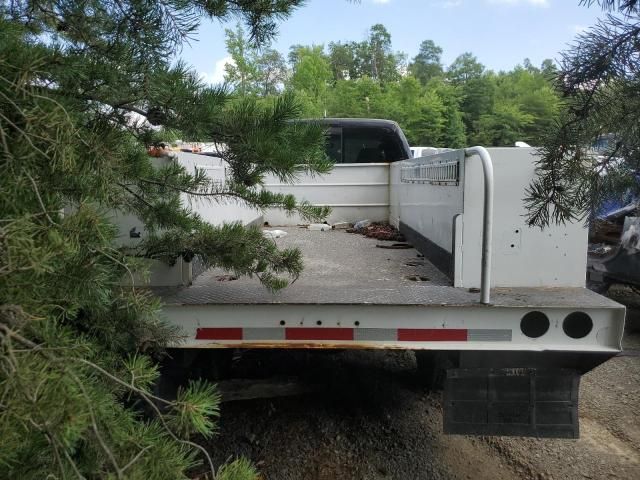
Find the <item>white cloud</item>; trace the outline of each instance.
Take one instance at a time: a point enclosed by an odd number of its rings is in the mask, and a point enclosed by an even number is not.
[[[227,56],[217,61],[216,61],[213,72],[207,73],[201,73],[201,77],[204,82],[211,84],[218,84],[224,82],[225,65],[228,64],[234,65],[235,63],[231,57],[232,56]]]
[[[372,0],[373,3],[378,4],[386,4],[390,2],[392,0]]]
[[[492,4],[505,5],[517,5],[526,4],[538,7],[548,7],[550,4],[549,0],[488,0],[488,3]]]

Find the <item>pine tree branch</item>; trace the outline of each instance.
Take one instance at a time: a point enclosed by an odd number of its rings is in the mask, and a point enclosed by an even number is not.
[[[23,138],[29,143],[32,148],[43,156],[43,157],[48,158],[48,156],[45,152],[35,145],[31,139],[29,134],[27,134],[24,130],[19,127],[7,117],[0,111],[0,116],[11,126],[17,131],[21,133]],[[36,135],[32,135],[42,140],[49,140],[45,138]]]
[[[209,465],[212,478],[215,478],[215,468],[212,460],[208,452],[201,446],[194,442],[177,437],[173,432],[166,422],[163,415],[153,401],[161,402],[168,406],[173,406],[174,403],[151,394],[139,388],[132,384],[126,383],[91,361],[81,358],[72,357],[66,360],[59,359],[54,355],[41,348],[35,343],[11,329],[6,325],[0,323],[0,328],[6,336],[14,339],[53,362],[59,364],[71,360],[85,365],[99,372],[111,380],[138,394],[152,409],[168,434],[174,441],[187,445],[200,451],[206,459]],[[88,402],[88,405],[93,424],[94,433],[99,436],[92,408]],[[122,471],[113,457],[113,464],[119,479],[122,478]],[[78,386],[82,389],[89,403],[89,398],[84,387],[78,378],[74,378],[79,382]],[[108,448],[100,436],[98,439],[104,448]],[[112,457],[113,453],[109,450],[105,452]],[[63,370],[67,369],[63,365]],[[72,372],[66,371],[73,375]]]
[[[138,461],[142,456],[145,452],[152,448],[150,445],[148,445],[140,450],[126,465],[122,467],[121,471],[124,475],[124,472]]]
[[[59,440],[56,439],[56,437],[53,437],[55,441],[59,444],[60,444],[62,450],[65,457],[71,466],[71,467],[80,480],[86,480],[86,477],[82,475],[75,461],[70,456],[68,451],[64,447]]]
[[[185,188],[181,186],[154,180],[147,178],[138,178],[137,180],[141,182],[166,188],[192,196],[203,197],[228,196],[236,196],[231,192],[207,192],[192,190]]]
[[[118,479],[123,479],[122,474],[114,455],[110,448],[106,444],[99,431],[91,400],[81,380],[70,370],[63,366],[63,369],[72,379],[80,389],[86,401],[86,405],[88,409],[91,420],[93,432],[100,445],[112,464]],[[58,363],[60,359],[54,355],[41,349],[39,345],[23,336],[12,330],[6,325],[0,324],[0,330],[7,336],[30,348],[46,358],[50,361]],[[35,404],[37,403],[35,398],[30,398],[31,402]],[[27,391],[23,386],[23,393]],[[8,348],[9,352],[12,349]]]
[[[87,408],[89,412],[93,432],[98,442],[109,459],[116,473],[116,477],[120,480],[124,478],[121,468],[119,466],[114,454],[105,441],[100,433],[97,422],[95,413],[92,405],[90,396],[88,394],[84,385],[74,372],[65,368],[66,372],[72,379],[80,389],[86,401]]]
[[[121,182],[116,182],[116,184],[123,188],[125,190],[129,193],[136,199],[142,203],[149,208],[152,209],[155,207],[149,202],[137,193],[131,189],[125,184]]]
[[[101,249],[91,249],[90,251],[101,254],[119,265],[125,269],[128,274],[130,278],[132,291],[136,291],[135,290],[134,282],[135,284],[135,278],[133,273],[127,265],[116,258],[110,255]]]
[[[58,465],[59,470],[62,475],[62,479],[64,480],[66,479],[65,470],[64,466],[63,466],[61,457],[58,449],[58,445],[54,442],[50,433],[45,433],[45,437],[49,443],[53,448],[55,458]],[[78,478],[82,478],[81,476]]]
[[[24,169],[23,172],[28,178],[33,186],[34,191],[43,213],[48,220],[50,224],[54,226],[58,224],[52,220],[47,211],[44,203],[40,194],[36,183],[34,179]]]
[[[145,117],[148,115],[148,112],[132,105],[124,104],[111,105],[109,104],[111,106],[115,109],[120,109],[135,113],[137,113]]]

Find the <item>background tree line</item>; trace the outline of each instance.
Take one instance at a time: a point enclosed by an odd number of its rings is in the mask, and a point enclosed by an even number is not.
[[[460,54],[449,67],[442,64],[442,49],[431,40],[423,40],[416,56],[409,60],[406,54],[393,50],[391,35],[383,25],[377,24],[371,27],[366,38],[359,42],[331,42],[327,45],[291,45],[287,57],[269,46],[261,49],[253,46],[241,26],[226,30],[226,46],[233,61],[225,65],[225,81],[241,96],[270,97],[284,91],[292,91],[303,106],[303,115],[311,117],[375,117],[393,119],[400,124],[411,144],[454,148],[474,144],[493,146],[511,146],[518,140],[538,144],[557,118],[560,110],[560,97],[552,82],[557,72],[553,60],[545,60],[540,67],[533,66],[528,59],[508,72],[494,72],[486,68],[471,52]]]

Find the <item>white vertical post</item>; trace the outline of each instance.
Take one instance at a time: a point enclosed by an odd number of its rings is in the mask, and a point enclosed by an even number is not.
[[[494,186],[493,167],[490,155],[484,147],[478,146],[465,149],[465,156],[468,157],[475,155],[479,156],[482,162],[484,177],[484,196],[483,219],[482,249],[481,272],[481,303],[486,304],[490,304],[491,268],[493,209]]]

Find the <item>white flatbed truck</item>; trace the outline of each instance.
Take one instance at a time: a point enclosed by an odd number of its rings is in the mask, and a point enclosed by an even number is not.
[[[334,207],[330,221],[383,220],[399,228],[413,248],[398,249],[378,247],[393,244],[342,231],[312,231],[298,227],[299,219],[286,217],[277,211],[257,212],[238,206],[216,214],[216,207],[202,207],[202,216],[214,222],[242,218],[243,222],[283,229],[288,235],[273,240],[280,246],[301,248],[306,268],[298,280],[279,293],[271,293],[254,278],[219,281],[226,272],[211,269],[192,280],[191,265],[181,265],[177,285],[156,288],[164,303],[164,316],[185,333],[180,349],[294,348],[313,349],[407,349],[415,351],[419,365],[444,367],[444,432],[456,434],[505,435],[578,438],[578,392],[580,376],[620,352],[625,313],[624,307],[585,288],[587,231],[581,223],[555,224],[544,230],[526,225],[522,199],[535,171],[536,150],[524,148],[485,149],[478,147],[388,163],[337,164],[331,173],[321,177],[303,177],[294,185],[283,184],[273,177],[264,187],[293,193],[316,204]],[[215,163],[199,166],[224,179],[225,166]],[[206,161],[188,153],[179,160],[195,166]]]

